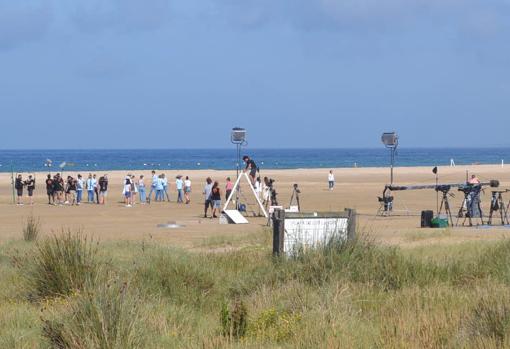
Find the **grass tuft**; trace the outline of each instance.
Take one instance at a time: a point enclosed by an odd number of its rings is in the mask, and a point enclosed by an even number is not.
[[[80,232],[76,233],[68,231],[44,240],[38,243],[34,255],[26,257],[22,265],[30,299],[35,300],[40,300],[48,298],[71,295],[74,292],[83,290],[94,283],[99,274],[100,263],[97,258],[97,247],[95,243]]]
[[[84,291],[74,299],[70,299],[69,303],[62,311],[54,313],[52,319],[43,319],[43,335],[53,348],[66,349],[99,348],[104,349],[118,349],[143,348],[146,338],[142,327],[145,321],[140,310],[140,299],[128,291],[128,284],[114,281],[99,286],[92,291]]]
[[[36,217],[34,217],[32,213],[31,215],[26,218],[22,231],[23,233],[23,240],[29,242],[37,240],[38,237],[40,232],[40,218]]]

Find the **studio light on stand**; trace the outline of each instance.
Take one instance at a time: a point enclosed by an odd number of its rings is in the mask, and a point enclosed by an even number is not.
[[[395,156],[398,145],[398,135],[394,132],[390,132],[386,133],[383,133],[381,140],[385,147],[390,150],[390,185],[393,185],[394,175],[393,173],[394,171]]]
[[[236,127],[232,129],[231,134],[231,143],[235,144],[237,153],[236,152],[237,158],[237,177],[239,177],[240,170],[241,154],[241,148],[247,144],[246,139],[246,130],[243,128]]]
[[[237,178],[239,178],[240,172],[241,157],[241,153],[242,147],[247,145],[246,138],[246,129],[238,127],[234,127],[231,132],[231,143],[236,145],[237,166],[236,169]],[[237,209],[239,204],[239,195],[240,187],[239,185],[236,191],[236,198],[235,202]]]

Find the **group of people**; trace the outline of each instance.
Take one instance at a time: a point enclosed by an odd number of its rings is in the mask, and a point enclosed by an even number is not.
[[[23,205],[22,199],[23,195],[24,188],[26,187],[27,189],[29,200],[29,204],[33,206],[33,195],[35,188],[35,175],[29,175],[27,180],[23,180],[22,176],[21,174],[17,174],[14,183],[14,187],[16,191],[17,197],[17,202],[16,200],[17,205]]]
[[[137,201],[136,197],[139,197],[138,201],[142,204],[151,203],[154,193],[154,201],[158,202],[165,201],[170,202],[170,197],[168,192],[169,188],[168,179],[165,174],[157,174],[153,169],[150,185],[150,189],[147,195],[147,184],[146,186],[144,175],[140,175],[138,179],[133,174],[128,174],[124,179],[122,193],[124,197],[126,207],[132,207]],[[190,204],[191,200],[191,181],[188,175],[183,180],[183,176],[177,175],[175,182],[177,197],[176,202],[181,203]]]

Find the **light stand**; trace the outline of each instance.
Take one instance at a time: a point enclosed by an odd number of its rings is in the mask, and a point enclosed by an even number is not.
[[[398,145],[398,135],[394,132],[389,132],[387,133],[383,133],[381,140],[385,147],[390,150],[390,185],[393,185],[394,175],[394,170],[395,156]]]
[[[436,184],[436,210],[438,217],[440,213],[439,208],[439,199],[438,182],[438,170],[437,166],[435,167],[434,167],[432,171],[435,176]]]
[[[236,127],[231,130],[231,143],[236,145],[236,152],[237,162],[236,171],[237,179],[239,179],[240,172],[241,152],[242,146],[247,146],[246,137],[246,131],[244,128]],[[235,203],[237,210],[239,207],[239,195],[240,187],[236,191],[236,199]]]

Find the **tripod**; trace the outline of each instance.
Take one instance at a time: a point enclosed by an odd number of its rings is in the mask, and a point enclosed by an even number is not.
[[[490,209],[490,213],[488,223],[490,225],[492,225],[492,219],[495,212],[499,211],[500,215],[501,225],[509,224],[508,213],[508,209],[509,207],[505,205],[502,194],[508,191],[492,191],[491,205]]]
[[[292,193],[289,206],[293,206],[294,201],[296,202],[298,209],[299,213],[301,211],[300,208],[300,200],[299,196],[301,192],[298,188],[298,184],[294,184],[293,189],[293,193]]]
[[[445,190],[440,191],[442,192],[442,197],[438,212],[439,217],[442,213],[444,208],[444,211],[447,216],[450,227],[454,225],[452,215],[448,198],[449,195],[453,196],[453,194],[449,192],[449,188]]]
[[[479,218],[482,226],[484,224],[483,217],[483,212],[481,208],[480,197],[480,190],[465,190],[464,193],[464,199],[459,210],[457,221],[457,226],[460,218],[464,218],[462,225],[464,226],[467,219],[469,223],[469,226],[473,226],[473,218]]]

